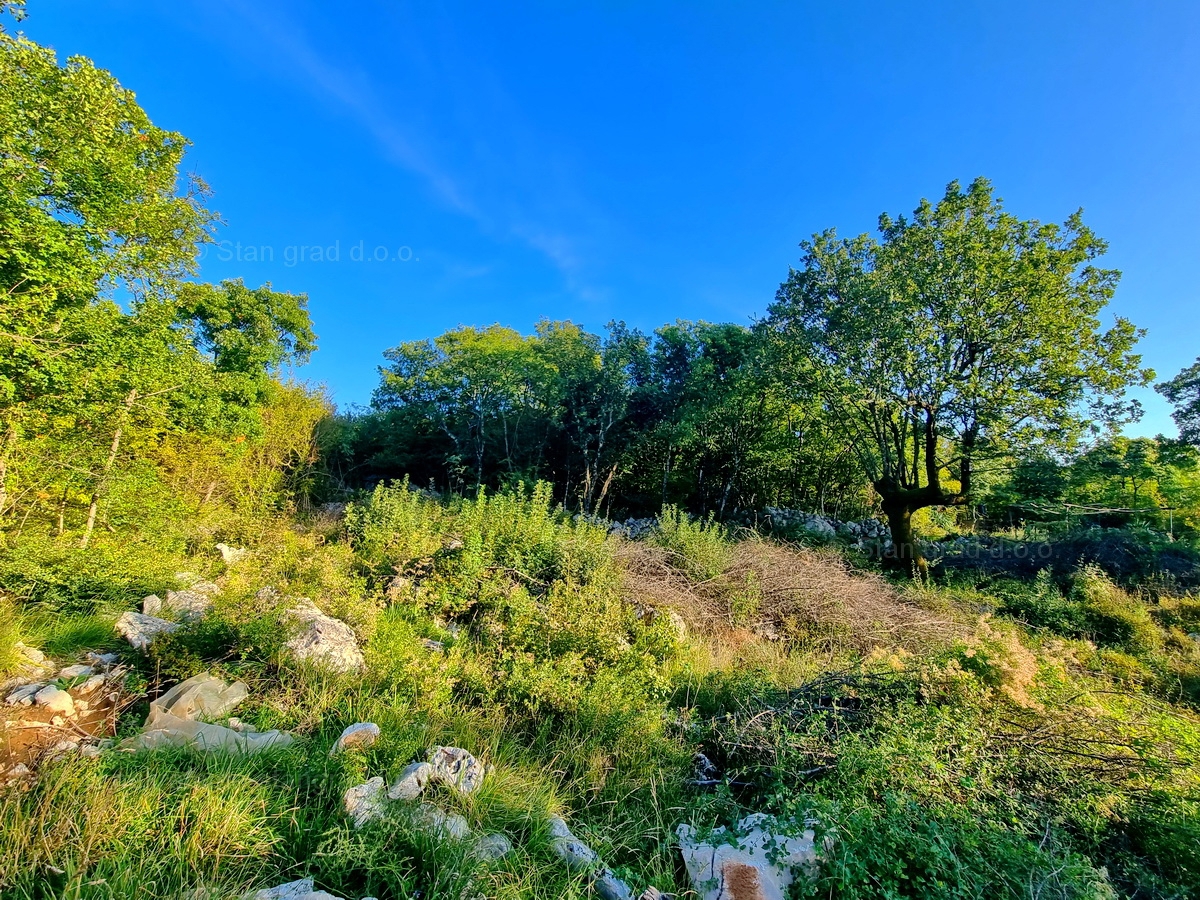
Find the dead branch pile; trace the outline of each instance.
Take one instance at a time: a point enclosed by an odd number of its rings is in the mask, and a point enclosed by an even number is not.
[[[902,648],[913,652],[946,645],[970,632],[968,625],[945,614],[926,611],[878,576],[851,571],[836,552],[789,547],[751,538],[737,543],[732,549],[730,562],[719,576],[702,582],[690,579],[668,551],[640,542],[624,542],[617,551],[624,564],[626,598],[635,603],[674,609],[695,632],[714,634],[741,624],[768,640],[783,639],[865,653],[877,648]]]

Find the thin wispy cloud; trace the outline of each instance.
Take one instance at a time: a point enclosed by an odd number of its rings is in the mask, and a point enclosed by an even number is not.
[[[302,84],[307,90],[334,104],[371,136],[393,163],[420,178],[444,206],[476,222],[485,233],[513,238],[540,253],[560,272],[568,289],[584,299],[594,299],[604,292],[587,283],[579,239],[539,218],[532,207],[547,205],[546,191],[540,186],[523,183],[512,160],[497,158],[491,146],[477,151],[482,158],[479,168],[493,176],[483,190],[466,185],[463,178],[454,175],[431,147],[436,137],[423,134],[401,118],[378,89],[369,73],[361,68],[347,70],[316,49],[303,30],[282,8],[231,0],[226,7],[259,35],[278,55],[288,77]],[[541,203],[527,203],[526,199],[541,191]],[[517,139],[513,143],[524,146],[523,155],[533,141]],[[494,95],[498,86],[489,78],[489,91]],[[519,176],[509,183],[505,176]]]

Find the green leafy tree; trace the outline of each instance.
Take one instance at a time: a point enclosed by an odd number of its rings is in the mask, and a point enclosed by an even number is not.
[[[538,354],[533,340],[499,324],[483,329],[465,327],[450,331],[431,341],[408,342],[384,352],[390,366],[381,370],[382,381],[373,398],[375,407],[384,411],[405,409],[434,422],[454,447],[453,458],[472,461],[477,485],[484,484],[490,450],[499,455],[500,466],[514,473],[523,446],[529,410],[539,406],[550,371]]]
[[[131,93],[110,75],[79,56],[60,66],[53,51],[19,37],[0,34],[0,181],[0,293],[0,478],[0,514],[6,509],[11,488],[10,465],[19,442],[32,422],[45,414],[37,405],[75,369],[80,342],[90,330],[97,299],[119,288],[138,297],[155,293],[193,270],[197,243],[206,239],[216,218],[202,206],[204,187],[198,180],[180,178],[179,165],[188,143],[181,135],[154,127]]]
[[[1179,429],[1180,439],[1196,446],[1200,446],[1200,358],[1193,365],[1183,370],[1172,379],[1156,386],[1156,390],[1175,406],[1173,417]]]
[[[964,505],[973,494],[975,467],[985,460],[1035,445],[1068,445],[1090,426],[1110,426],[1137,414],[1136,405],[1122,401],[1125,387],[1150,380],[1133,348],[1141,333],[1123,318],[1104,330],[1098,317],[1114,292],[1120,274],[1094,265],[1107,246],[1074,214],[1061,225],[1021,220],[1004,211],[989,182],[979,178],[966,189],[952,182],[939,202],[922,201],[911,218],[880,216],[880,241],[865,235],[846,240],[830,230],[803,244],[803,265],[781,285],[763,328],[777,341],[787,362],[785,375],[799,395],[819,395],[833,426],[852,441],[890,522],[896,563],[911,571],[924,569],[913,535],[912,514],[923,507]]]

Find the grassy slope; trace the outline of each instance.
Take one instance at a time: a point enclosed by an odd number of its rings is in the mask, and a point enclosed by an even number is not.
[[[1093,573],[1052,597],[1048,585],[1001,584],[997,596],[971,588],[899,589],[871,575],[851,573],[836,555],[740,539],[669,516],[655,545],[630,544],[549,513],[547,498],[503,496],[445,506],[401,490],[382,489],[340,522],[281,523],[228,573],[212,557],[127,546],[80,556],[44,546],[4,557],[0,579],[14,601],[0,620],[0,640],[21,637],[59,655],[118,646],[107,622],[183,569],[220,578],[224,590],[211,617],[162,641],[147,659],[127,654],[149,694],[202,670],[246,681],[252,693],[237,715],[260,728],[287,728],[301,738],[291,749],[254,758],[211,758],[182,753],[106,754],[46,766],[36,787],[0,799],[0,893],[5,897],[178,897],[201,885],[218,897],[307,875],[341,896],[416,897],[586,897],[585,879],[565,873],[549,852],[545,817],[557,811],[634,886],[682,887],[671,842],[676,824],[719,825],[755,809],[819,820],[837,839],[820,883],[800,889],[821,897],[1200,897],[1200,723],[1178,688],[1192,651],[1170,630],[1190,614],[1186,599],[1150,612]],[[434,743],[463,746],[496,765],[482,792],[470,798],[436,797],[481,831],[503,830],[517,851],[498,863],[478,863],[452,842],[432,841],[398,816],[355,833],[340,810],[343,790],[375,774],[391,778]],[[295,667],[283,657],[278,604],[254,596],[267,583],[289,596],[309,596],[356,627],[369,661],[365,677],[337,678]],[[366,752],[329,758],[328,749],[345,724],[378,722],[385,737]],[[1108,623],[1089,639],[1048,629],[1027,610],[1055,612],[1059,603],[1080,621]],[[693,753],[700,748],[721,765],[728,783],[708,792],[690,786]],[[1034,630],[983,613],[998,606],[1042,627]],[[145,717],[144,701],[121,722],[132,733]],[[673,607],[689,626],[683,638],[665,607]]]

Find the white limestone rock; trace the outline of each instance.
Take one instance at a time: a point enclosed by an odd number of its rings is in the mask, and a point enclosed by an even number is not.
[[[156,638],[162,634],[175,631],[180,625],[158,617],[130,611],[126,611],[118,619],[115,624],[116,630],[124,636],[135,649],[146,651]]]
[[[228,566],[235,564],[245,558],[248,552],[246,549],[233,547],[224,543],[218,543],[215,548],[220,554],[224,563]]]
[[[111,668],[117,663],[119,658],[116,653],[106,653],[102,654],[89,651],[84,658],[87,663],[97,669],[106,671]]]
[[[445,784],[465,795],[473,793],[482,785],[487,770],[483,763],[463,748],[436,746],[428,753],[428,762],[431,767],[430,778]]]
[[[784,900],[797,872],[807,875],[815,874],[819,861],[814,832],[810,827],[797,834],[793,823],[782,823],[760,812],[743,818],[732,832],[723,827],[714,829],[706,840],[701,840],[691,826],[682,823],[677,830],[678,842],[692,886],[701,900]]]
[[[14,689],[6,696],[5,701],[7,705],[32,706],[35,696],[47,685],[43,682],[35,682],[28,684],[22,685]]]
[[[260,890],[251,894],[246,895],[246,900],[301,900],[314,892],[313,879],[305,878],[272,888]]]
[[[381,732],[379,726],[373,723],[362,722],[350,725],[341,734],[330,751],[330,757],[350,749],[364,749],[374,744],[380,736]]]
[[[309,600],[302,598],[286,615],[299,626],[294,637],[286,643],[285,647],[295,659],[334,672],[343,673],[362,672],[365,668],[365,661],[352,628],[344,622],[324,614]]]
[[[77,688],[77,692],[84,695],[89,695],[106,683],[106,675],[97,674],[91,677]]]
[[[183,623],[199,620],[204,617],[213,607],[213,602],[207,593],[197,592],[194,588],[181,591],[168,591],[167,596],[163,603],[163,610]]]
[[[60,714],[66,717],[74,715],[75,709],[73,700],[70,694],[54,685],[47,685],[38,691],[34,698],[35,703],[53,713]]]
[[[400,778],[389,788],[387,795],[389,799],[410,801],[416,799],[425,789],[431,777],[432,769],[429,763],[421,762],[415,762],[406,767],[401,774]]]
[[[513,846],[511,842],[504,834],[492,833],[480,837],[474,844],[471,852],[473,856],[480,860],[493,861],[503,858],[513,851]]]
[[[463,816],[452,813],[448,813],[429,803],[422,803],[418,807],[414,815],[415,822],[428,831],[436,833],[445,838],[456,840],[464,840],[470,833],[470,828],[467,821]]]
[[[350,788],[344,793],[344,806],[356,830],[370,822],[382,817],[385,811],[386,799],[384,781],[382,777],[373,777],[364,783]]]
[[[551,849],[560,860],[571,870],[589,869],[599,861],[598,855],[584,842],[575,837],[563,819],[556,815],[549,818],[550,831],[552,836]]]

